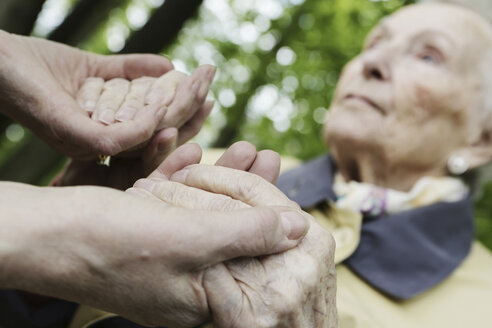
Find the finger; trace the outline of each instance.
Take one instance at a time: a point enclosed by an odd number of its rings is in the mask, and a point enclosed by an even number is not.
[[[189,187],[179,183],[161,179],[157,180],[147,179],[140,179],[134,184],[134,188],[138,188],[149,192],[162,201],[170,205],[197,210],[202,210],[225,211],[236,210],[242,208],[248,208],[249,206],[241,202],[224,195],[211,193],[203,190]]]
[[[169,109],[164,120],[158,128],[173,127],[180,128],[194,113],[192,107],[195,101],[196,96],[201,84],[200,80],[194,79],[192,77],[188,77],[179,83],[172,101],[169,105]]]
[[[243,141],[238,141],[226,150],[216,163],[216,165],[227,167],[250,172],[258,175],[270,182],[274,183],[278,177],[280,166],[280,158],[278,154],[270,150],[264,150],[257,153],[255,147],[250,143]]]
[[[216,68],[211,65],[201,65],[195,70],[191,76],[201,81],[201,86],[197,94],[196,101],[196,105],[201,105],[205,100],[207,94],[216,72]]]
[[[104,84],[104,80],[101,78],[95,78],[89,77],[91,78],[87,78],[79,90],[77,94],[76,99],[80,107],[91,113],[93,112],[96,106],[98,100],[101,94]]]
[[[292,206],[298,208],[297,204],[289,200],[288,197],[273,185],[259,176],[251,173],[219,166],[205,165],[190,165],[172,175],[170,180],[182,183],[192,187],[226,195],[252,206]]]
[[[271,150],[263,150],[257,153],[256,158],[248,172],[257,174],[274,185],[279,175],[280,169],[280,158],[279,154]]]
[[[81,122],[71,122],[69,123],[75,131],[76,137],[85,141],[87,145],[92,151],[92,156],[96,156],[99,154],[110,155],[112,156],[124,151],[131,149],[141,144],[150,140],[158,124],[164,115],[166,108],[162,108],[158,106],[148,105],[143,110],[139,111],[133,120],[105,126],[98,123],[92,120],[92,124],[86,123],[81,126]]]
[[[212,110],[214,105],[214,101],[206,101],[200,108],[190,120],[179,129],[177,144],[178,146],[185,143],[198,134],[206,120]]]
[[[215,68],[210,65],[203,65],[198,68],[191,76],[184,80],[179,84],[173,101],[169,107],[169,111],[162,126],[169,126],[180,127],[191,118],[202,105],[207,94],[215,72]]]
[[[215,165],[231,168],[244,171],[248,171],[253,164],[257,156],[256,147],[250,143],[245,141],[239,141],[230,146],[222,155],[217,161]]]
[[[108,155],[115,155],[127,150],[131,149],[149,140],[153,135],[158,122],[161,120],[165,113],[165,108],[161,108],[157,106],[147,106],[145,110],[139,111],[134,120],[110,125],[104,125],[91,119],[86,111],[80,108],[72,96],[68,94],[61,94],[52,100],[53,108],[63,109],[65,110],[56,110],[56,114],[51,117],[49,126],[55,126],[59,141],[53,144],[56,150],[73,158],[79,160],[94,160],[99,154]],[[41,130],[41,137],[50,138],[44,134]]]
[[[90,67],[95,71],[89,76],[99,76],[106,80],[117,78],[121,78],[131,80],[144,76],[158,77],[173,69],[172,63],[166,58],[162,56],[149,54],[130,54],[126,55],[94,56],[94,62]]]
[[[118,109],[121,105],[127,94],[129,89],[130,81],[119,78],[108,80],[105,84],[100,97],[96,105],[96,107],[92,116],[93,119],[108,125],[114,123],[115,114]]]
[[[174,173],[189,165],[196,164],[200,162],[202,154],[201,148],[196,144],[185,144],[180,147],[173,152],[158,166],[156,170],[150,174],[148,178],[159,179],[163,179],[168,180],[171,176]]]
[[[137,79],[130,82],[129,91],[126,95],[123,102],[116,112],[115,116],[115,120],[122,122],[132,120],[135,116],[138,110],[144,108],[145,104],[145,98],[152,84],[154,79],[149,77],[142,77]]]
[[[189,217],[187,221],[176,227],[178,230],[184,228],[183,235],[189,234],[196,231],[197,235],[188,237],[189,248],[194,250],[193,254],[189,254],[191,263],[202,263],[207,266],[222,262],[231,259],[245,256],[252,257],[282,252],[295,247],[304,236],[309,228],[309,222],[302,212],[288,207],[252,207],[232,211],[208,211],[200,210],[196,211],[196,216],[190,217],[189,212],[183,213],[181,217]],[[181,209],[186,212],[190,209]],[[200,228],[194,229],[195,226]]]
[[[145,100],[147,104],[158,102],[160,101],[165,105],[169,105],[174,98],[177,86],[184,80],[187,78],[186,74],[178,71],[173,70],[163,75],[154,81],[147,95]]]
[[[208,303],[213,319],[214,327],[219,328],[232,327],[235,323],[239,323],[244,327],[254,327],[256,323],[244,321],[253,317],[249,315],[251,310],[247,301],[243,299],[244,294],[238,282],[223,263],[219,263],[206,269],[203,276],[203,285],[206,295]]]
[[[176,128],[168,128],[160,131],[153,137],[149,144],[144,151],[142,155],[143,164],[144,168],[144,176],[146,176],[156,169],[164,160],[167,156],[175,150],[178,137],[178,132]]]

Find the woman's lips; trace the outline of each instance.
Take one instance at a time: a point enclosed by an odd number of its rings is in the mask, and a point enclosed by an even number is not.
[[[349,94],[343,99],[349,99],[358,101],[362,102],[371,107],[372,107],[378,111],[383,115],[386,115],[386,112],[376,103],[369,98],[365,96],[361,95],[353,94]]]

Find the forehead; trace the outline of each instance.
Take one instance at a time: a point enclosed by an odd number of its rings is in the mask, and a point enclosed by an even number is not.
[[[463,45],[470,43],[483,43],[484,39],[492,40],[492,31],[490,25],[479,16],[466,9],[452,5],[442,4],[418,4],[420,5],[407,6],[381,21],[376,27],[374,31],[384,32],[390,35],[407,36],[418,34],[430,33],[441,34],[445,37],[458,44]]]

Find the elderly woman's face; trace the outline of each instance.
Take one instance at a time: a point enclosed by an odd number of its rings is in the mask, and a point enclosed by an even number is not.
[[[450,152],[471,142],[476,136],[475,114],[482,81],[476,68],[485,51],[484,38],[470,13],[453,7],[434,5],[421,5],[406,8],[383,20],[368,36],[364,50],[344,68],[325,124],[325,139],[336,155],[345,152],[371,152],[380,156],[382,166],[411,165],[422,168],[431,165],[440,165],[443,169]]]

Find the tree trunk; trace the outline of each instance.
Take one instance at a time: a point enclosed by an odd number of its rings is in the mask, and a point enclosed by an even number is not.
[[[66,18],[47,38],[51,40],[64,43],[69,45],[76,46],[81,42],[91,35],[93,31],[99,27],[103,22],[107,20],[109,14],[112,9],[119,7],[126,1],[123,0],[80,0],[70,14]]]
[[[203,0],[166,0],[162,6],[155,10],[152,16],[144,26],[130,37],[125,46],[120,53],[157,53],[161,51],[171,43],[175,38],[186,20],[194,16]]]
[[[32,30],[39,13],[41,10],[45,0],[0,0],[0,29],[16,34],[29,35]]]

